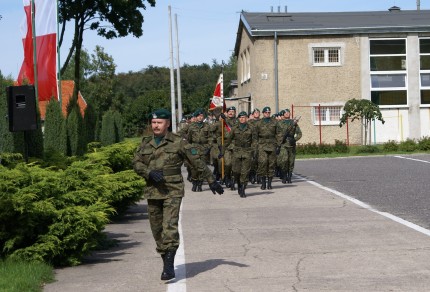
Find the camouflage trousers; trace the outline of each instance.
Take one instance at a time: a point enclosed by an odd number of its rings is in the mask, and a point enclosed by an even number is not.
[[[239,182],[244,185],[248,185],[247,184],[249,178],[249,174],[251,170],[252,158],[252,152],[248,152],[238,151],[235,150],[233,154],[233,162],[232,169],[235,180],[239,183]]]
[[[275,149],[272,150],[274,151],[263,150],[265,149],[259,149],[258,152],[258,165],[257,174],[261,177],[273,177],[275,172],[276,162],[276,156]]]
[[[194,144],[195,146],[198,150],[200,159],[207,163],[209,162],[209,155],[206,155],[207,149],[207,148],[197,144],[197,145]],[[192,180],[199,181],[204,181],[205,179],[202,172],[192,167],[191,168],[191,174]]]
[[[227,176],[231,177],[232,173],[233,161],[233,150],[231,149],[226,149],[224,153],[224,175]]]
[[[293,172],[295,161],[296,151],[295,147],[291,147],[283,146],[282,145],[280,153],[278,157],[278,165],[281,169],[282,171],[287,172]]]
[[[179,215],[182,197],[172,197],[174,198],[162,199],[148,199],[148,213],[151,230],[156,243],[156,251],[160,254],[165,254],[165,252],[169,250],[176,251],[179,245],[179,233],[178,229]]]

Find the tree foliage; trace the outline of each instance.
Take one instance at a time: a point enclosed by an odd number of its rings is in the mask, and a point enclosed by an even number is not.
[[[369,131],[371,121],[376,119],[380,121],[384,124],[385,122],[380,111],[379,106],[375,104],[369,100],[363,99],[354,99],[349,100],[345,103],[344,112],[340,120],[340,126],[341,128],[350,118],[352,123],[356,119],[361,121],[364,127],[364,145],[368,144],[367,143],[368,129]]]
[[[73,22],[74,30],[74,35],[71,47],[61,72],[63,74],[73,54],[75,54],[75,63],[74,72],[75,88],[74,97],[76,98],[80,88],[80,60],[85,29],[95,30],[99,35],[109,39],[126,36],[130,34],[136,37],[140,37],[143,32],[142,27],[144,20],[142,13],[146,8],[146,1],[150,6],[155,6],[155,0],[136,0],[124,1],[108,0],[104,1],[94,0],[84,0],[80,1],[70,0],[60,0],[58,7],[62,25],[59,42],[61,47],[67,22]]]

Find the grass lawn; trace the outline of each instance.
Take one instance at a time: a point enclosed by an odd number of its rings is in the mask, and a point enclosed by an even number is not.
[[[33,262],[33,263],[9,260],[0,260],[0,291],[15,292],[36,292],[43,291],[43,284],[54,281],[54,273],[52,267],[44,263],[39,263]]]

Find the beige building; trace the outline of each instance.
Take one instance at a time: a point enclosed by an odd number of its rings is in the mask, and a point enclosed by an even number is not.
[[[237,81],[239,97],[250,96],[251,109],[270,106],[273,113],[289,107],[295,117],[301,116],[300,125],[304,134],[301,143],[314,142],[333,143],[337,140],[345,141],[351,144],[361,144],[363,140],[363,131],[360,121],[351,122],[341,128],[339,122],[345,102],[350,99],[367,99],[379,105],[386,124],[380,122],[372,123],[371,130],[371,142],[381,143],[389,140],[400,140],[430,136],[430,10],[403,11],[394,6],[390,10],[374,12],[300,13],[252,13],[242,12],[234,51],[238,61]]]

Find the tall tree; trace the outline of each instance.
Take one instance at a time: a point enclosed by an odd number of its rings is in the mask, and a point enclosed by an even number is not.
[[[146,2],[151,6],[155,6],[155,0],[130,0],[126,1],[108,0],[101,1],[99,0],[84,0],[80,1],[70,0],[60,0],[59,5],[60,21],[62,24],[59,43],[62,44],[67,21],[73,21],[74,25],[74,35],[71,47],[68,55],[61,71],[63,74],[73,53],[75,53],[75,66],[74,70],[75,74],[74,78],[75,82],[74,97],[75,99],[80,89],[80,60],[83,41],[83,36],[86,29],[96,30],[99,35],[109,39],[126,36],[130,34],[136,37],[140,37],[143,33],[142,26],[144,19],[141,10],[146,10]]]

